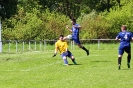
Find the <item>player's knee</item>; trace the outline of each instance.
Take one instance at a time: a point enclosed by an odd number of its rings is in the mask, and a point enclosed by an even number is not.
[[[63,57],[63,59],[68,59],[65,57]]]
[[[118,57],[122,57],[122,55],[118,55]]]
[[[80,45],[77,46],[80,48],[82,48],[82,46]]]
[[[75,59],[74,56],[71,56],[71,59]]]

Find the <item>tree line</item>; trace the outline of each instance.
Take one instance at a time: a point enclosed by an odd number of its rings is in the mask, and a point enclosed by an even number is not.
[[[60,34],[62,34],[66,35],[70,34],[66,28],[65,29],[66,24],[71,26],[70,21],[71,17],[77,19],[77,23],[79,23],[82,27],[80,36],[82,39],[107,38],[115,38],[115,37],[120,30],[120,26],[123,24],[127,25],[129,31],[133,31],[133,10],[132,12],[133,5],[133,1],[131,0],[79,0],[12,0],[0,0],[0,14],[2,22],[2,36],[3,40],[8,40],[12,39],[19,40],[29,40],[34,39],[38,40],[51,39],[57,39]]]

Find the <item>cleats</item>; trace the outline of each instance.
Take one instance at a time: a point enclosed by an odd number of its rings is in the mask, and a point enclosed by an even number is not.
[[[130,68],[130,63],[127,63],[128,68]]]
[[[121,65],[119,63],[118,68],[119,71],[121,69]],[[130,68],[130,63],[127,63],[127,67]]]
[[[119,71],[121,69],[121,65],[119,63],[118,68]]]
[[[74,61],[74,65],[77,65],[76,61],[75,63]]]
[[[63,64],[63,66],[68,66],[68,64]]]
[[[89,50],[86,51],[88,57],[89,54]]]

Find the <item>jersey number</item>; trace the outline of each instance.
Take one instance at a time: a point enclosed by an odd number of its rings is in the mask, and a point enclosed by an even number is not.
[[[127,33],[124,37],[127,41]]]

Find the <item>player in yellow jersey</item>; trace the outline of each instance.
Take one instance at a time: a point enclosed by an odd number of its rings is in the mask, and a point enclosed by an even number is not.
[[[67,56],[68,57],[69,57],[75,65],[76,63],[75,58],[72,54],[68,49],[68,45],[66,41],[63,39],[65,37],[62,35],[60,35],[59,39],[55,44],[55,52],[53,56],[53,57],[56,56],[58,51],[60,51],[61,56],[64,62],[64,65],[68,66]]]

